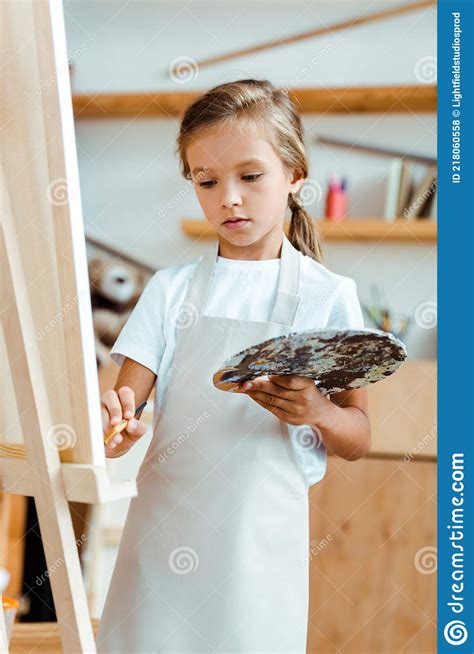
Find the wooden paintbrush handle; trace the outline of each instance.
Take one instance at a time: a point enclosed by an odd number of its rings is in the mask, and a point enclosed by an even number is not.
[[[115,435],[121,432],[127,426],[128,422],[128,420],[123,419],[116,425],[105,435],[104,440],[104,444],[108,445]]]

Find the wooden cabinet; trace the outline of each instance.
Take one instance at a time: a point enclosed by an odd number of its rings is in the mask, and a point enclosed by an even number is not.
[[[430,654],[436,651],[436,420],[436,365],[434,361],[407,361],[395,375],[369,387],[369,402],[372,431],[372,450],[368,457],[352,462],[329,456],[326,477],[310,489],[310,602],[308,640],[308,652],[320,654],[391,654],[395,652]]]
[[[320,654],[391,654],[398,652],[429,654],[436,651],[436,490],[436,462],[412,460],[408,461],[367,459],[351,462],[329,456],[326,479],[312,488],[310,495],[310,602],[308,640],[308,652]]]

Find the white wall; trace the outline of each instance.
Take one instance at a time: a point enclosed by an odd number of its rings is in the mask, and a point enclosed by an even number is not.
[[[436,56],[436,18],[434,8],[414,12],[383,21],[202,69],[184,84],[172,80],[167,72],[170,62],[182,56],[198,59],[396,6],[403,3],[345,2],[107,2],[95,2],[65,2],[65,11],[69,53],[76,63],[72,89],[77,93],[167,90],[203,90],[219,83],[248,76],[270,79],[276,85],[327,87],[361,85],[419,84],[414,70],[421,59]],[[181,234],[179,223],[183,217],[202,217],[191,187],[181,177],[174,152],[178,121],[174,118],[92,119],[76,121],[77,140],[86,232],[158,268],[194,259],[208,247],[208,242],[197,243]],[[382,216],[386,182],[390,159],[314,145],[314,136],[324,135],[436,156],[436,117],[431,114],[304,115],[306,140],[311,163],[310,177],[324,186],[330,173],[349,176],[350,216]],[[433,244],[331,243],[325,245],[326,266],[357,281],[360,301],[369,302],[371,284],[378,283],[394,311],[411,313],[422,303],[436,300],[436,249]],[[435,357],[435,330],[413,326],[406,340],[410,357]],[[322,215],[323,201],[308,208],[316,218]]]

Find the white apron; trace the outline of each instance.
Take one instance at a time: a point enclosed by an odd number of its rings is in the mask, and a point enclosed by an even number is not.
[[[287,425],[243,393],[226,393],[213,387],[212,376],[224,359],[253,344],[291,331],[299,301],[299,254],[284,235],[282,248],[277,296],[270,322],[245,321],[202,315],[218,254],[218,243],[202,258],[190,283],[185,302],[192,319],[179,327],[169,386],[163,401],[150,445],[137,476],[138,495],[131,501],[114,571],[96,641],[99,653],[278,652],[304,654],[306,650],[308,607],[308,551],[309,545],[308,484],[294,454]]]

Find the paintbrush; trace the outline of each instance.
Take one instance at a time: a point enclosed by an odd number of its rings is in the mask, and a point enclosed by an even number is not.
[[[129,419],[123,419],[118,423],[104,436],[104,442],[107,446],[115,435],[119,433],[128,425]],[[135,418],[139,419],[142,412],[148,401],[143,401],[136,409],[134,415]]]

